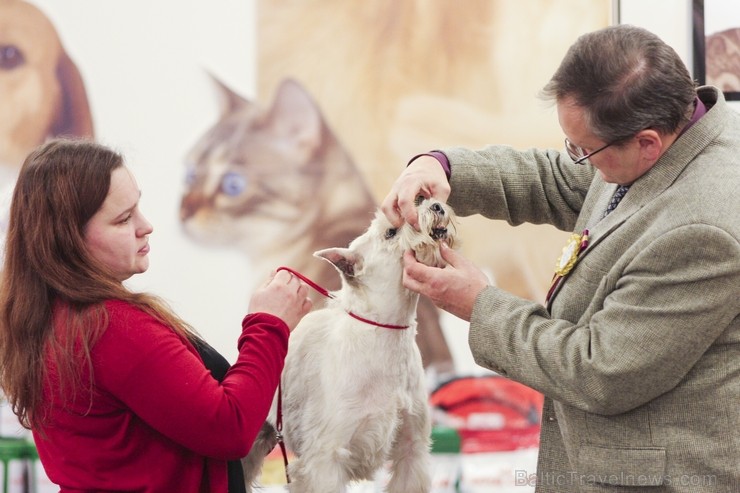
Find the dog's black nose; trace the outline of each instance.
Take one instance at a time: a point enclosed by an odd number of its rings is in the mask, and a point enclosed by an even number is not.
[[[444,210],[442,206],[438,203],[435,203],[431,206],[431,210],[436,213],[440,215],[444,215]]]

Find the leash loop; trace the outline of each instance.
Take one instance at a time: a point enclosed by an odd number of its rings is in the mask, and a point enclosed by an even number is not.
[[[283,270],[288,272],[297,277],[324,296],[331,299],[335,298],[330,292],[310,279],[288,267],[282,266],[277,268],[276,272]],[[380,323],[360,316],[352,312],[346,312],[352,317],[367,324],[382,328],[402,330],[409,327],[406,325],[400,325]]]
[[[328,298],[334,298],[334,296],[327,290],[313,281],[296,271],[288,267],[280,266],[275,272],[283,270],[297,277],[303,281],[318,292],[324,296]]]

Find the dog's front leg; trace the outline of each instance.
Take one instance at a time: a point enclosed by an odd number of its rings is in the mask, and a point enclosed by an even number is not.
[[[325,457],[320,454],[311,454],[311,460],[305,460],[305,458],[297,457],[290,463],[288,468],[291,481],[288,486],[289,493],[346,493],[347,489],[346,484],[349,479],[342,472],[342,465],[337,462],[330,457]]]
[[[430,438],[431,428],[426,399],[418,399],[412,410],[401,411],[401,420],[390,455],[391,463],[391,478],[386,489],[386,493],[427,493],[431,490],[430,467]]]

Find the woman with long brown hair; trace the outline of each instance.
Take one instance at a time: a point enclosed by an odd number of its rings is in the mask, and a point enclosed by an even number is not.
[[[246,455],[269,410],[282,368],[290,331],[311,308],[306,286],[285,272],[278,272],[253,294],[238,342],[239,357],[218,382],[203,362],[209,346],[156,296],[130,291],[122,281],[148,269],[149,236],[153,229],[139,209],[140,190],[121,155],[104,146],[86,141],[52,140],[32,152],[23,164],[12,198],[0,292],[0,384],[20,423],[32,430],[42,463],[50,479],[64,491],[227,492],[227,462]]]

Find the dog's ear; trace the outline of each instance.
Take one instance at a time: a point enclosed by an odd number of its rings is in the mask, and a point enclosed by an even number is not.
[[[62,88],[63,100],[57,119],[50,130],[52,136],[65,136],[93,138],[94,136],[92,117],[84,83],[79,71],[67,54],[63,52],[60,57],[57,67],[57,77]]]
[[[339,272],[348,277],[353,277],[362,267],[362,257],[358,254],[346,248],[330,248],[315,252],[314,256],[325,259],[334,265],[334,266]]]

